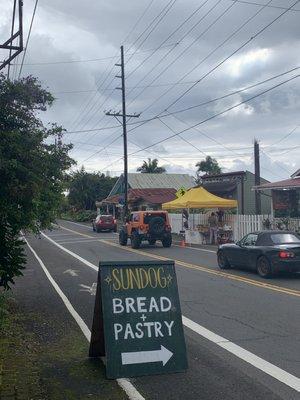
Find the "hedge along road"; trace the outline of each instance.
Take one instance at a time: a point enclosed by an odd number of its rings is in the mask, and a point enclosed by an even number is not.
[[[250,367],[226,354],[221,356],[230,361],[226,373],[235,368],[243,370],[248,375],[267,386],[277,393],[284,393],[283,385],[277,383],[283,377],[284,384],[297,388],[298,381],[284,372],[276,369],[274,364],[293,374],[297,374],[297,359],[296,338],[299,315],[296,315],[299,300],[296,290],[290,293],[282,291],[278,292],[276,287],[270,290],[243,281],[231,279],[222,275],[209,273],[204,269],[197,270],[188,268],[180,262],[177,266],[177,270],[183,313],[186,317],[183,322],[194,332],[187,331],[188,335],[199,344],[199,335],[201,335],[200,345],[203,346],[203,336],[238,357],[244,359],[248,362],[250,356],[256,368]],[[155,254],[148,254],[144,250],[132,252],[130,248],[119,248],[111,239],[104,242],[93,241],[100,235],[88,235],[82,232],[84,227],[75,230],[54,231],[50,234],[55,243],[60,242],[63,249],[71,251],[91,263],[97,265],[99,259],[145,259],[145,257],[157,258]],[[258,371],[257,367],[274,376],[277,380],[272,379]],[[217,352],[218,357],[220,351],[209,343],[209,351]],[[113,238],[112,234],[104,234],[99,237]],[[293,398],[293,394],[289,393],[282,398]],[[263,360],[255,359],[255,355],[261,356]],[[151,248],[151,253],[161,249]],[[269,361],[273,366],[268,365],[264,360]],[[185,252],[193,255],[193,252]],[[251,355],[245,351],[251,351]],[[238,343],[240,347],[234,346]],[[235,343],[230,343],[227,339]]]

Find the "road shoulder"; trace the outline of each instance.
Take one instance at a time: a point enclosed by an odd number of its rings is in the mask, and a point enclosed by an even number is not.
[[[0,398],[4,400],[9,399],[73,399],[99,399],[120,400],[127,399],[126,395],[115,381],[110,381],[105,378],[104,366],[100,360],[92,360],[87,357],[88,351],[88,344],[81,331],[48,281],[36,260],[29,251],[27,251],[28,259],[24,277],[19,278],[12,292],[5,298],[8,311],[2,318],[0,329]]]

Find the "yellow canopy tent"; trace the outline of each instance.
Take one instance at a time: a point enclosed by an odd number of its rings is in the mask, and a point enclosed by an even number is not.
[[[191,189],[185,193],[182,197],[176,199],[170,202],[164,203],[162,205],[162,209],[172,210],[176,209],[187,208],[236,208],[238,204],[236,200],[231,200],[222,198],[214,195],[202,187],[197,187]]]

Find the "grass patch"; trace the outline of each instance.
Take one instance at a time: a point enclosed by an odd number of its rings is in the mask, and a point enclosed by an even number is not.
[[[6,295],[0,295],[0,399],[37,400],[98,400],[126,400],[127,396],[114,380],[107,380],[105,376],[105,369],[100,359],[91,359],[87,357],[89,345],[74,321],[65,318],[65,313],[59,315],[50,310],[51,314],[45,309],[28,313],[10,297]]]

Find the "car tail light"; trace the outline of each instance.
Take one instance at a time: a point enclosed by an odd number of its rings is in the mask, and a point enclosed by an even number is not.
[[[294,258],[295,256],[294,252],[290,251],[283,250],[279,252],[279,258],[284,259]]]

